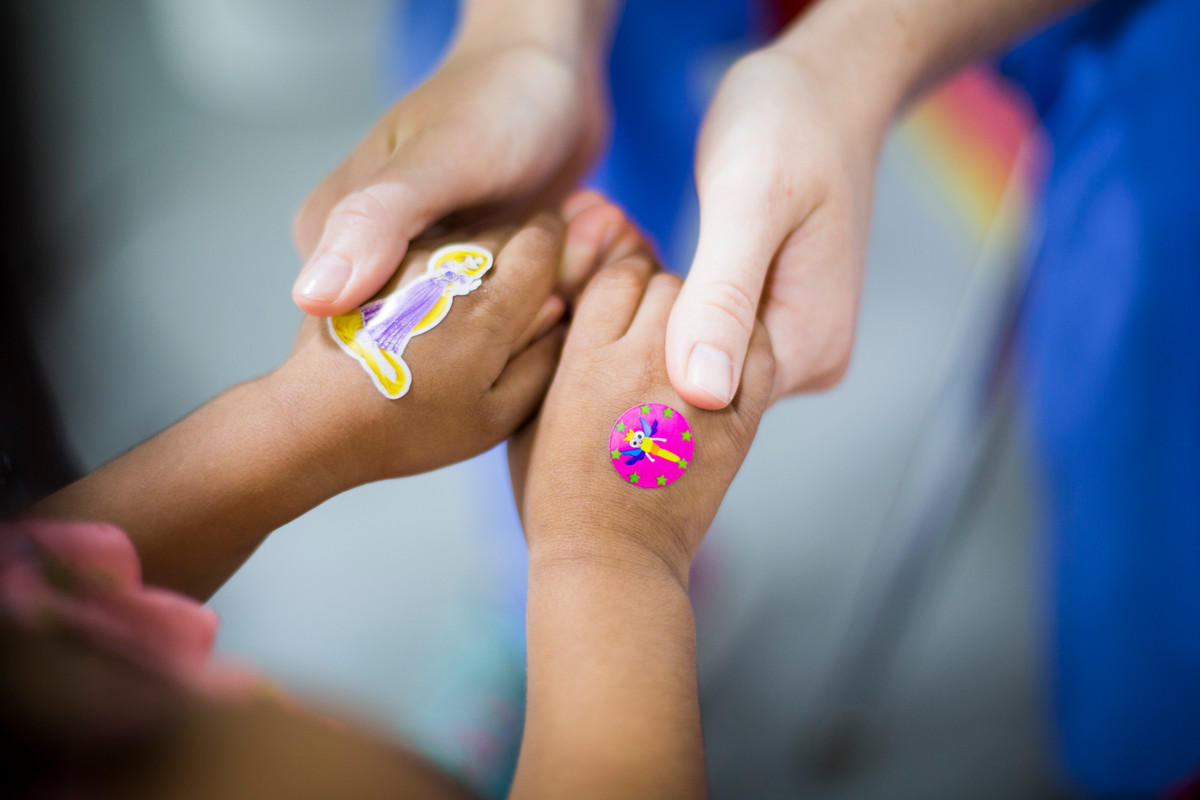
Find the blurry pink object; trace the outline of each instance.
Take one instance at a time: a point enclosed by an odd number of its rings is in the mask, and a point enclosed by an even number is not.
[[[124,658],[153,673],[177,680],[192,688],[223,695],[243,693],[259,681],[249,672],[233,665],[215,663],[210,659],[218,623],[217,614],[194,600],[175,592],[142,585],[140,562],[130,539],[119,529],[108,524],[87,522],[26,521],[0,524],[0,616],[26,629],[69,628],[98,647]]]

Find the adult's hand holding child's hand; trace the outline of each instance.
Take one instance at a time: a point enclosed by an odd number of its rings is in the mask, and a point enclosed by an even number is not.
[[[409,392],[397,400],[383,396],[361,364],[342,350],[331,336],[325,317],[307,317],[287,363],[271,377],[291,406],[301,406],[300,412],[327,465],[350,485],[430,470],[471,457],[501,442],[535,412],[554,372],[562,337],[553,330],[565,308],[555,291],[565,226],[554,214],[539,214],[524,226],[492,228],[474,235],[457,234],[453,241],[469,242],[495,253],[495,263],[476,290],[454,299],[444,319],[430,330],[412,338],[401,356],[413,372]],[[389,295],[425,273],[428,256],[448,240],[416,242],[379,296]]]
[[[720,411],[702,411],[684,402],[670,386],[662,346],[667,321],[680,290],[680,279],[657,271],[650,257],[637,253],[600,268],[580,297],[554,381],[536,420],[510,440],[509,454],[515,494],[533,559],[598,559],[667,568],[684,584],[691,561],[749,447],[770,395],[775,363],[764,327],[757,325],[750,341],[743,384],[730,406]],[[695,451],[689,470],[664,488],[641,489],[624,482],[614,471],[608,445],[609,432],[617,418],[633,405],[660,402],[683,413],[692,427]]]
[[[33,513],[46,518],[102,520],[124,528],[136,546],[148,581],[206,598],[248,557],[269,532],[341,491],[365,482],[428,470],[480,453],[506,438],[535,412],[553,375],[562,337],[554,329],[567,304],[596,264],[645,245],[618,208],[593,193],[581,193],[564,204],[563,215],[541,214],[524,226],[457,232],[452,241],[476,243],[495,254],[495,262],[474,290],[456,297],[444,319],[408,342],[401,355],[412,371],[408,393],[396,400],[385,398],[363,367],[333,342],[326,318],[306,318],[289,359],[273,373],[232,388],[170,428],[40,503]],[[425,273],[428,255],[442,242],[421,241],[405,263],[408,273]],[[412,277],[400,272],[384,291],[391,291]]]
[[[710,410],[724,407],[735,396],[757,316],[768,329],[778,364],[771,400],[795,391],[824,388],[838,381],[848,365],[855,331],[878,148],[885,118],[868,119],[857,98],[841,96],[836,86],[789,55],[769,49],[745,57],[728,72],[711,105],[698,144],[695,176],[700,199],[700,235],[693,265],[666,331],[667,367],[673,386],[691,403]]]
[[[397,103],[376,125],[351,155],[312,193],[297,217],[293,233],[299,251],[308,259],[292,291],[296,303],[308,313],[329,316],[345,312],[370,298],[392,277],[412,240],[446,215],[482,207],[504,211],[509,220],[558,201],[586,170],[605,133],[600,77],[595,63],[607,13],[577,11],[573,2],[540,9],[505,9],[482,3],[468,9],[464,29],[450,56],[428,81]],[[544,22],[522,18],[535,12],[550,19]]]
[[[424,274],[430,253],[449,242],[471,242],[495,253],[495,263],[476,290],[455,298],[445,318],[429,331],[413,337],[402,354],[414,374],[409,392],[395,401],[382,396],[363,367],[335,344],[325,318],[309,317],[303,323],[290,359],[271,379],[292,405],[301,405],[311,441],[320,442],[327,464],[349,484],[427,471],[477,455],[503,441],[531,417],[542,400],[557,364],[562,331],[556,328],[565,310],[598,265],[634,251],[649,252],[649,245],[623,212],[596,192],[578,192],[566,201],[560,215],[540,213],[522,227],[498,226],[474,233],[464,230],[447,239],[417,241],[379,296],[389,295]]]
[[[523,743],[512,791],[512,797],[705,797],[705,772],[696,682],[694,622],[686,590],[690,563],[753,439],[772,386],[774,363],[764,328],[758,324],[751,339],[742,386],[730,405],[721,411],[703,411],[683,402],[670,386],[663,351],[666,322],[681,286],[678,277],[659,273],[649,256],[636,252],[601,267],[578,301],[555,379],[535,421],[509,441],[509,456],[515,494],[530,551],[528,622],[528,701]],[[615,421],[631,406],[659,402],[687,416],[695,450],[681,475],[662,488],[639,488],[616,474],[608,437]],[[664,447],[641,450],[679,465],[662,451],[678,447],[664,436]]]

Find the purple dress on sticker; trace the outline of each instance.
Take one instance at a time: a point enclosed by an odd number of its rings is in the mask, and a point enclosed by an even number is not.
[[[448,314],[454,296],[466,295],[481,285],[481,276],[492,267],[492,254],[485,249],[471,244],[460,243],[443,246],[431,255],[425,273],[385,298],[370,302],[355,310],[330,318],[328,324],[330,334],[342,349],[362,365],[381,392],[392,400],[405,395],[412,384],[411,371],[401,356],[411,338],[436,326]]]
[[[641,488],[657,488],[665,486],[681,477],[689,468],[694,448],[692,431],[683,415],[671,407],[662,404],[650,403],[631,408],[619,417],[610,434],[609,454],[617,474],[624,480]]]
[[[364,330],[380,349],[400,354],[414,334],[419,323],[427,317],[444,297],[466,294],[478,284],[478,278],[474,278],[454,269],[445,269],[435,274],[422,277],[390,297],[366,304],[361,309]]]

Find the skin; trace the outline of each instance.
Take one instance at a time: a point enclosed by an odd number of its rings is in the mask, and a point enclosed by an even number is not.
[[[125,530],[137,548],[147,583],[174,589],[206,599],[242,564],[271,531],[340,492],[363,483],[424,472],[477,455],[506,439],[535,413],[557,365],[563,331],[555,327],[574,293],[596,265],[644,244],[619,210],[591,192],[571,198],[563,209],[566,224],[557,215],[540,214],[526,224],[460,232],[450,240],[476,242],[495,253],[495,264],[478,290],[458,298],[442,323],[413,340],[404,355],[415,375],[410,393],[398,400],[385,399],[359,364],[339,349],[328,335],[324,318],[306,317],[287,362],[270,374],[232,388],[169,429],[32,507],[30,517],[107,521]],[[391,292],[408,274],[423,273],[428,255],[447,240],[423,240],[412,247],[403,267],[382,290]],[[569,270],[562,262],[565,237],[579,256]]]
[[[681,289],[679,278],[657,272],[650,258],[636,255],[606,266],[592,279],[578,303],[558,371],[538,418],[510,441],[509,452],[514,491],[530,550],[530,588],[528,610],[528,696],[525,732],[512,797],[700,797],[707,794],[696,679],[694,622],[686,588],[690,563],[752,441],[773,384],[774,363],[765,329],[760,324],[750,345],[745,382],[733,403],[721,411],[702,411],[685,402],[670,386],[661,344],[670,311]],[[648,490],[631,487],[614,473],[607,447],[610,428],[633,398],[668,404],[685,415],[695,435],[695,453],[689,473],[664,488]]]
[[[384,400],[359,367],[330,342],[321,319],[305,320],[289,361],[269,376],[235,388],[187,419],[34,508],[30,516],[109,520],[130,531],[149,582],[206,595],[245,558],[269,528],[311,506],[339,487],[426,469],[481,451],[525,421],[544,394],[563,339],[557,321],[567,303],[578,305],[570,342],[574,365],[559,371],[553,405],[544,422],[524,425],[511,449],[522,512],[531,529],[531,719],[515,796],[690,796],[704,791],[687,566],[749,444],[765,402],[771,359],[764,338],[752,348],[763,368],[730,410],[707,414],[689,408],[707,465],[656,498],[630,498],[616,477],[561,493],[549,471],[579,459],[593,476],[601,465],[588,440],[569,437],[574,423],[599,431],[625,391],[649,392],[687,410],[667,385],[659,340],[679,282],[654,272],[650,247],[619,210],[592,192],[570,197],[561,216],[541,215],[520,228],[499,228],[465,237],[497,253],[487,289],[457,299],[451,316],[411,344],[415,384],[402,403]],[[18,702],[0,714],[22,742],[21,785],[55,784],[65,773],[100,797],[404,796],[466,798],[473,794],[425,760],[363,726],[346,726],[262,690],[252,698],[214,700],[147,672],[44,618],[32,631],[0,623],[0,682]],[[581,538],[572,523],[597,508],[633,511],[632,519]],[[594,715],[594,737],[560,736],[583,714]],[[580,680],[620,702],[580,704]],[[423,272],[424,258],[440,241],[415,245],[406,269]],[[678,520],[661,512],[665,501],[695,510]],[[564,236],[578,256],[573,267],[560,263]],[[630,771],[607,769],[608,752],[620,754]],[[597,370],[612,381],[601,391],[591,391]],[[554,284],[564,300],[538,301]],[[568,791],[581,776],[591,782],[586,790]],[[610,637],[602,654],[592,637]],[[662,741],[656,752],[635,745]],[[631,717],[631,699],[645,705]]]
[[[832,386],[847,371],[853,346],[877,160],[881,143],[892,120],[920,93],[968,62],[997,51],[1014,38],[1081,4],[1080,0],[820,0],[772,44],[734,63],[712,101],[698,143],[695,174],[700,203],[700,233],[695,260],[665,333],[668,374],[676,391],[699,408],[722,409],[736,393],[756,317],[767,325],[779,365],[771,397]],[[521,208],[528,198],[555,192],[581,172],[603,137],[606,117],[599,77],[616,3],[584,0],[528,0],[519,4],[479,0],[464,3],[466,22],[450,57],[426,85],[398,103],[343,165],[309,198],[296,227],[296,240],[305,256],[321,240],[296,288],[296,303],[312,314],[334,314],[356,305],[379,288],[413,236],[445,215],[485,206],[493,212]],[[306,297],[320,255],[337,254],[331,268],[347,279],[331,300],[327,288]]]
[[[389,742],[387,737],[366,727],[337,724],[265,688],[254,697],[235,700],[199,695],[50,624],[30,632],[1,621],[0,630],[0,684],[10,701],[0,711],[9,757],[1,784],[14,797],[86,796],[96,798],[329,798],[411,797],[466,800],[477,796],[416,754]]]
[[[583,284],[561,363],[539,417],[519,430],[510,447],[514,489],[530,546],[528,719],[513,797],[695,797],[706,792],[696,679],[694,622],[687,592],[688,567],[753,438],[772,385],[774,362],[764,329],[758,326],[740,396],[724,411],[706,412],[688,405],[670,388],[660,341],[680,286],[679,279],[658,273],[646,242],[627,224],[613,232],[621,213],[591,193],[568,201],[566,237],[599,245],[579,272],[560,272],[560,286]],[[446,321],[410,344],[415,386],[402,403],[385,400],[354,361],[342,354],[323,332],[322,320],[306,319],[288,363],[267,377],[235,388],[182,422],[35,507],[32,516],[105,520],[126,528],[139,552],[147,581],[204,596],[232,572],[272,528],[345,486],[426,469],[485,449],[529,417],[524,403],[541,401],[561,337],[535,334],[558,318],[546,303],[512,290],[539,280],[549,292],[564,230],[553,217],[541,216],[519,230],[499,229],[468,237],[497,253],[490,288],[458,299]],[[233,796],[270,784],[304,788],[319,797],[326,773],[309,774],[271,760],[283,743],[307,748],[306,766],[353,761],[357,784],[341,783],[348,797],[416,791],[423,797],[465,797],[465,792],[421,760],[293,709],[220,706],[164,686],[147,753],[144,767],[133,762],[121,795],[160,794],[163,786],[198,785]],[[615,476],[607,455],[607,432],[633,395],[668,403],[688,417],[697,440],[693,464],[687,475],[664,489],[634,490]],[[33,670],[108,668],[109,655],[90,651],[58,656]],[[424,257],[439,241],[414,247],[409,269],[423,270]],[[135,675],[123,691],[142,697],[153,688]],[[238,741],[238,770],[227,769],[230,741]],[[448,346],[461,358],[442,359]]]
[[[971,60],[996,52],[1018,35],[1081,3],[1067,0],[820,0],[768,47],[744,57],[729,70],[712,101],[698,141],[695,174],[700,203],[700,237],[688,281],[668,325],[666,344],[669,375],[681,395],[703,408],[721,408],[736,389],[756,316],[769,330],[779,364],[772,398],[835,385],[847,371],[854,341],[878,155],[889,124],[918,95]]]
[[[518,5],[491,0],[472,3],[466,8],[458,39],[442,66],[428,81],[397,103],[374,127],[359,146],[308,198],[293,225],[296,246],[307,261],[294,287],[293,298],[307,313],[330,316],[349,310],[373,295],[391,276],[413,238],[448,215],[523,218],[533,208],[556,204],[582,176],[604,140],[607,118],[601,98],[604,93],[599,65],[615,3],[592,0],[529,0]]]

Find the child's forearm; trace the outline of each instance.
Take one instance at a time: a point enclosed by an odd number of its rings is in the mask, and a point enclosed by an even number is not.
[[[167,430],[32,507],[29,516],[96,520],[113,523],[127,532],[138,550],[147,583],[170,587],[203,599],[210,595],[244,562],[270,531],[357,482],[351,465],[330,461],[336,431],[318,422],[331,399],[319,386],[269,376],[235,386]]]
[[[694,620],[686,589],[675,572],[653,559],[531,556],[528,616],[528,696],[525,732],[512,797],[649,798],[701,797],[707,794],[696,677]]]

